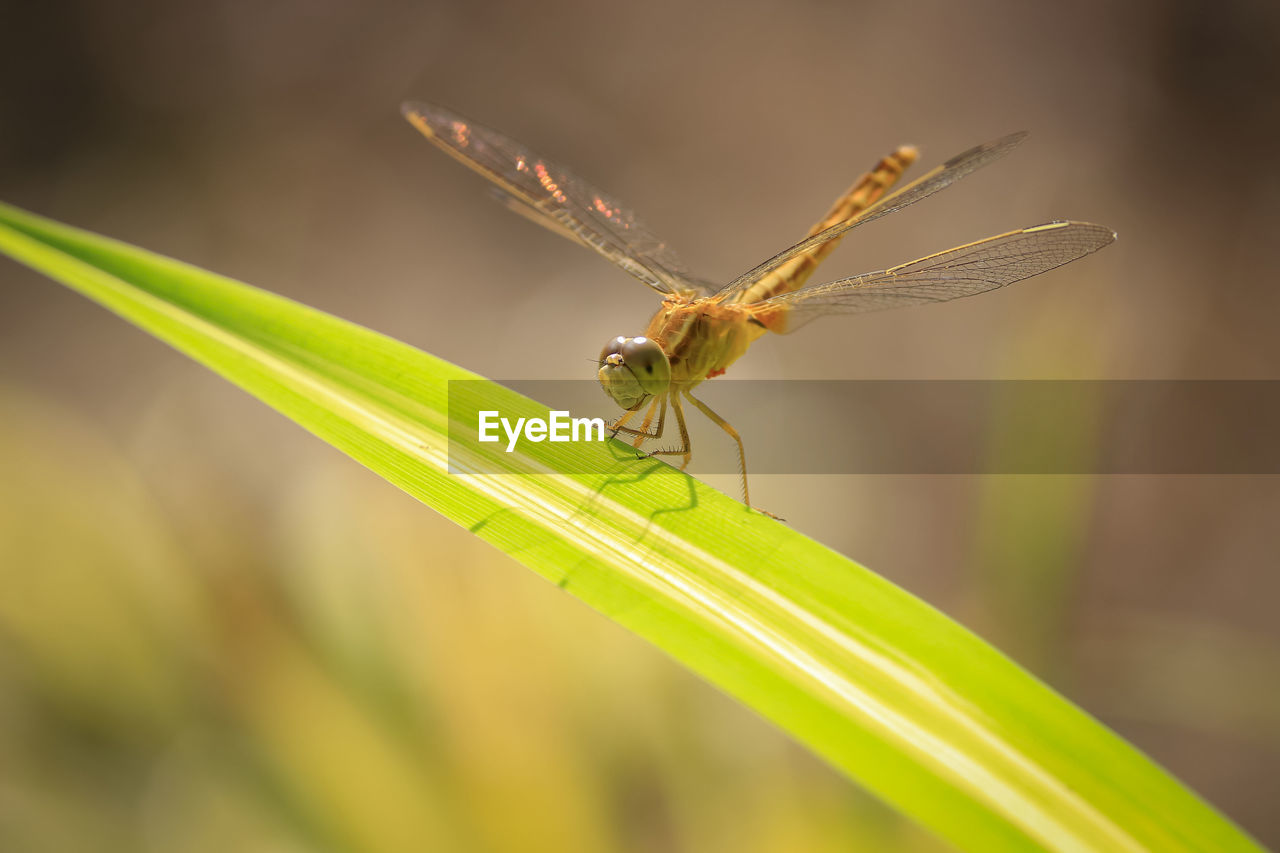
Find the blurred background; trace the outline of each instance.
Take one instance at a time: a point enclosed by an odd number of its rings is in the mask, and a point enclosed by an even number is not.
[[[823,267],[830,279],[886,266],[997,232],[1065,217],[1106,223],[1121,234],[1114,247],[1035,281],[961,303],[816,323],[795,336],[761,341],[733,371],[734,378],[1280,379],[1276,234],[1280,232],[1280,6],[1257,2],[840,3],[817,0],[686,3],[133,2],[63,1],[9,5],[0,34],[0,199],[209,268],[360,322],[494,378],[583,378],[607,337],[640,332],[655,306],[652,293],[603,261],[497,208],[478,179],[433,149],[399,117],[401,99],[433,99],[513,135],[627,201],[703,275],[726,280],[797,239],[856,175],[901,142],[921,146],[924,168],[985,139],[1027,128],[1033,137],[1003,163],[914,209],[858,232]],[[941,845],[675,664],[194,364],[63,288],[0,260],[0,846],[7,850],[938,850]],[[752,479],[757,503],[961,620],[1152,756],[1264,842],[1280,846],[1280,622],[1277,618],[1280,485],[1276,477],[768,477]],[[796,425],[802,441],[839,441],[857,422]],[[995,433],[994,455],[1037,439]]]

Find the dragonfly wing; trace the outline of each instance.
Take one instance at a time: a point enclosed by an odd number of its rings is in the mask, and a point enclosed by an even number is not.
[[[659,292],[710,292],[704,283],[690,275],[668,245],[650,232],[636,216],[602,191],[505,135],[475,123],[445,108],[420,102],[406,102],[401,111],[414,126],[441,149],[495,183],[504,195],[503,204],[545,226],[589,247]]]
[[[717,292],[716,296],[722,300],[748,288],[794,257],[810,251],[819,245],[842,235],[853,228],[900,210],[934,194],[975,171],[1003,157],[1026,137],[1024,130],[978,146],[957,155],[901,189],[884,197],[855,216],[803,240],[736,278]]]
[[[998,235],[891,268],[788,293],[754,304],[765,314],[769,308],[786,309],[785,320],[775,325],[788,332],[824,314],[865,312],[912,305],[946,301],[995,289],[1045,272],[1085,256],[1112,243],[1117,235],[1109,228],[1092,223],[1059,221]]]
[[[490,197],[506,209],[579,245],[590,248],[578,235],[564,226],[559,220],[549,217],[539,209],[528,204],[509,192],[496,185],[491,187],[489,193]]]

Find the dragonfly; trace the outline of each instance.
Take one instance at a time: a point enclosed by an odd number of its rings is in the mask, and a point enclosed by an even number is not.
[[[692,275],[664,240],[659,239],[626,207],[569,170],[537,154],[518,141],[438,105],[406,101],[401,110],[410,123],[439,148],[493,182],[492,195],[508,209],[604,257],[660,294],[662,303],[641,335],[615,337],[605,345],[597,362],[597,377],[606,394],[625,411],[610,427],[614,435],[625,434],[637,449],[664,436],[668,411],[673,412],[681,444],[649,451],[646,456],[679,457],[681,471],[689,465],[693,452],[683,403],[694,407],[736,441],[744,504],[750,507],[745,448],[739,431],[692,392],[701,382],[722,374],[767,332],[789,334],[817,317],[947,301],[989,291],[1044,273],[1099,250],[1116,240],[1111,228],[1088,222],[1061,220],[1002,233],[889,268],[815,285],[805,284],[817,266],[850,230],[911,206],[1008,154],[1028,134],[1017,132],[964,151],[910,183],[890,192],[919,154],[913,146],[900,146],[856,180],[800,241],[721,286]]]

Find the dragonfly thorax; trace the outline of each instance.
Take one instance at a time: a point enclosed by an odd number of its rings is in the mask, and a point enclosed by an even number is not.
[[[652,396],[666,392],[671,379],[671,367],[667,356],[660,345],[651,338],[618,336],[610,341],[603,350],[599,360],[598,379],[607,394],[621,407],[628,410],[637,409]]]

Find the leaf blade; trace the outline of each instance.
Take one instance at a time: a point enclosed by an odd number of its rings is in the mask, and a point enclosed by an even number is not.
[[[642,636],[779,725],[876,793],[961,846],[986,849],[1257,849],[1251,840],[1147,758],[962,627],[862,567],[660,463],[617,458],[604,447],[577,444],[579,474],[548,473],[546,453],[512,454],[508,476],[450,475],[447,456],[448,384],[475,374],[351,323],[203,270],[0,204],[0,249],[107,307],[232,381],[382,476]],[[493,385],[494,408],[538,406]],[[457,464],[490,448],[458,448]]]

